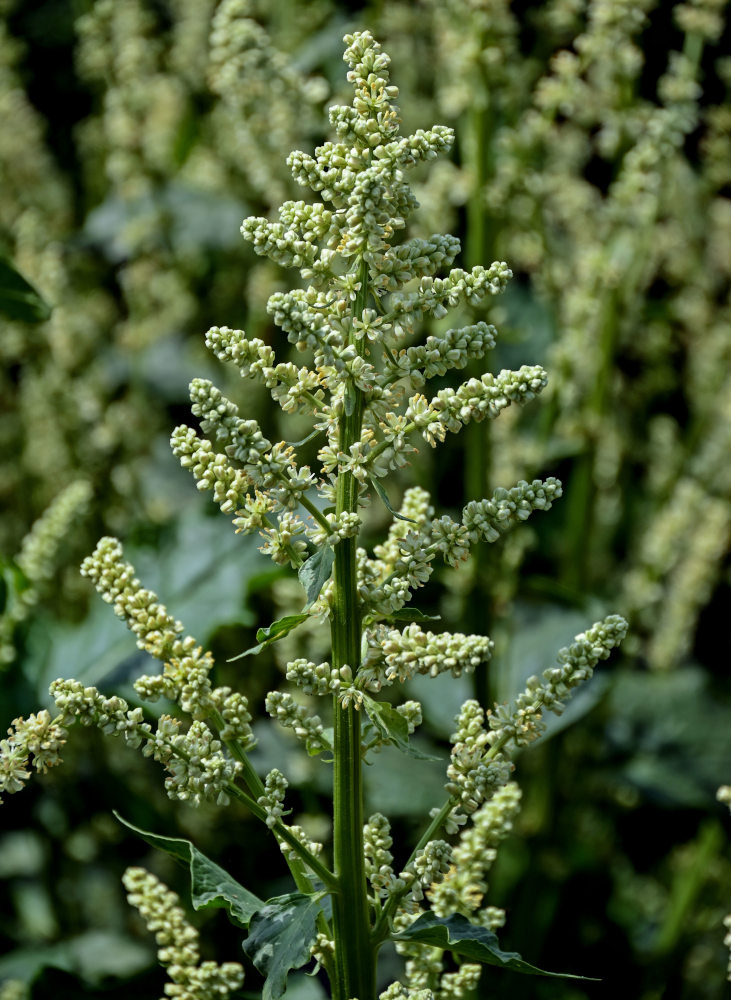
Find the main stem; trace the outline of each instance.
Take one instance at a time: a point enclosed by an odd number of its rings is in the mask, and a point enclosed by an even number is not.
[[[334,1000],[373,1000],[375,993],[375,951],[371,940],[363,844],[363,802],[361,760],[361,717],[351,701],[346,708],[334,698],[334,867],[341,891],[333,897],[333,922],[335,947],[333,993]],[[361,619],[357,589],[356,564],[357,537],[341,540],[335,549],[333,613],[331,627],[333,668],[348,666],[355,676],[360,664]],[[360,390],[356,390],[352,412],[343,414],[340,421],[340,451],[348,454],[350,446],[360,440],[364,398]],[[352,474],[341,472],[338,477],[336,495],[336,513],[358,511],[358,482]],[[361,261],[359,274],[361,285],[352,313],[359,318],[367,300],[367,266]]]

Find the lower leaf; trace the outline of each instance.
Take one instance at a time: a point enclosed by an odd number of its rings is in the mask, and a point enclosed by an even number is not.
[[[256,967],[266,978],[262,993],[262,1000],[277,1000],[285,994],[287,977],[290,970],[300,968],[310,960],[312,947],[315,942],[317,933],[316,920],[323,907],[323,900],[327,893],[319,892],[313,894],[293,893],[274,898],[266,902],[251,920],[248,937],[243,946],[244,951]]]
[[[407,929],[391,936],[394,941],[415,941],[434,946],[479,963],[488,964],[526,974],[573,979],[592,979],[572,974],[548,972],[525,962],[518,953],[501,951],[497,937],[491,930],[470,923],[464,916],[457,914],[442,919],[432,912],[422,913]]]

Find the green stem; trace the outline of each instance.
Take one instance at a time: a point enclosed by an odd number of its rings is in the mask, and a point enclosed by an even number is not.
[[[494,228],[488,215],[484,193],[494,170],[492,138],[496,125],[490,86],[484,66],[478,65],[475,100],[462,119],[464,159],[472,179],[472,194],[467,203],[465,257],[467,270],[493,259]],[[464,496],[467,501],[478,501],[490,495],[492,456],[492,430],[489,420],[480,424],[472,423],[464,429]],[[470,562],[470,598],[465,608],[467,624],[471,632],[491,634],[493,602],[491,563],[498,556],[488,556],[486,543],[480,540],[474,548]],[[473,695],[485,710],[490,704],[488,663],[480,663],[472,675]],[[479,379],[484,372],[484,363],[475,360],[467,367],[465,375]],[[487,45],[487,38],[483,36],[483,45]]]
[[[600,323],[598,333],[600,360],[595,383],[588,404],[589,424],[585,449],[578,459],[567,491],[568,503],[566,509],[568,546],[563,568],[562,583],[581,593],[587,588],[589,571],[588,562],[589,547],[587,541],[591,535],[594,522],[596,494],[595,482],[596,438],[607,408],[618,328],[618,294],[616,289],[609,289],[601,299],[598,309]]]
[[[303,867],[303,861],[331,891],[337,891],[338,883],[332,872],[296,838],[286,826],[279,820],[271,830],[278,839],[290,845],[299,857],[298,862],[288,862],[298,889],[304,892],[313,892],[314,888]],[[262,821],[266,822],[266,813],[255,800],[265,794],[265,786],[251,764],[247,755],[241,745],[236,740],[224,740],[225,745],[233,757],[242,764],[242,776],[249,790],[250,795],[231,782],[227,788],[236,798],[245,803],[253,814]],[[219,732],[226,723],[217,710],[212,716]]]
[[[308,498],[303,495],[298,499],[301,504],[311,515],[328,533],[331,531],[331,527],[325,516]]]
[[[341,891],[333,898],[333,924],[335,944],[333,994],[334,1000],[371,1000],[375,995],[375,950],[370,943],[370,927],[363,843],[363,798],[361,764],[361,713],[350,703],[346,707],[334,698],[333,846],[335,871]],[[334,590],[331,627],[333,667],[337,670],[347,665],[356,675],[360,662],[361,624],[356,574],[356,537],[343,539],[336,548],[334,568]],[[345,413],[340,418],[340,450],[347,454],[351,445],[360,440],[363,406],[362,392],[356,389],[355,402],[351,414]],[[338,475],[336,494],[336,513],[356,512],[358,503],[358,482],[350,471]],[[360,316],[368,298],[367,265],[363,261],[360,265],[360,290],[353,307],[353,315]]]

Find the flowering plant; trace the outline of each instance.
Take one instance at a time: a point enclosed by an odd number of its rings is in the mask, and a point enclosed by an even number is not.
[[[426,630],[430,617],[409,605],[413,593],[428,582],[437,557],[456,567],[480,540],[490,542],[562,495],[558,479],[524,481],[464,507],[459,518],[435,516],[427,492],[416,486],[407,490],[399,511],[393,511],[383,480],[405,464],[419,435],[433,447],[471,422],[496,418],[505,407],[531,401],[547,383],[540,365],[486,374],[428,396],[422,391],[430,379],[483,357],[495,343],[496,329],[484,321],[409,345],[425,315],[439,319],[463,302],[474,306],[503,290],[511,275],[506,263],[451,269],[461,247],[451,235],[398,241],[416,202],[405,175],[410,168],[449,149],[453,132],[442,125],[401,137],[388,57],[368,31],[345,36],[354,104],[329,109],[336,138],[310,155],[294,151],[287,160],[295,180],[320,194],[320,203],[285,202],[276,221],[245,219],[241,232],[258,253],[299,271],[306,287],[270,296],[267,310],[307,361],[302,367],[278,360],[271,345],[224,326],[210,329],[205,341],[216,356],[266,387],[285,412],[307,415],[319,444],[317,470],[299,462],[298,445],[272,441],[207,379],[192,380],[192,410],[207,438],[185,425],[172,432],[173,451],[241,532],[259,532],[273,561],[296,570],[305,592],[303,609],[257,631],[257,644],[241,656],[255,655],[313,618],[330,624],[331,661],[316,664],[300,656],[286,666],[286,687],[268,694],[266,711],[333,768],[332,855],[285,821],[287,778],[275,767],[262,780],[248,757],[254,743],[246,694],[212,684],[213,659],[136,577],[117,540],[105,536],[81,569],[137,637],[138,645],[164,664],[162,673],[138,678],[134,688],[145,701],[164,698],[175,707],[152,725],[141,710],[73,680],[57,680],[50,687],[59,715],[42,712],[16,721],[0,747],[0,791],[17,792],[31,773],[57,764],[71,722],[97,726],[164,764],[168,795],[191,803],[240,801],[273,832],[290,869],[296,890],[262,902],[186,841],[144,833],[148,840],[190,862],[194,907],[217,899],[247,932],[243,950],[265,977],[264,1000],[283,996],[289,972],[315,959],[328,975],[335,1000],[375,998],[377,952],[388,939],[406,959],[405,975],[380,994],[382,999],[452,1000],[474,988],[483,964],[550,976],[500,947],[495,933],[506,914],[485,903],[486,874],[520,804],[520,791],[511,779],[514,753],[542,734],[544,709],[560,713],[572,691],[623,638],[627,624],[615,614],[589,628],[513,701],[487,712],[473,699],[464,704],[455,723],[442,806],[435,808],[410,856],[396,865],[387,817],[363,814],[362,770],[369,757],[385,745],[419,756],[409,738],[422,720],[419,702],[383,699],[416,675],[461,674],[490,659],[489,637]],[[167,995],[194,998],[224,996],[240,987],[244,970],[236,963],[200,962],[196,932],[185,919],[175,896],[152,875],[135,867],[124,875],[129,897],[155,933],[170,977]],[[359,544],[363,513],[372,499],[384,502],[393,517],[386,539],[370,553]],[[321,697],[332,716],[332,729],[310,708]],[[445,953],[454,955],[457,971],[448,971]]]

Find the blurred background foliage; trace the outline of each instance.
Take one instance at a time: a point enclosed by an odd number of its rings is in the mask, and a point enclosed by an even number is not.
[[[536,964],[602,978],[581,988],[486,970],[478,996],[521,998],[715,1000],[723,995],[727,959],[721,922],[731,905],[728,816],[715,801],[716,786],[731,781],[731,687],[728,680],[731,505],[731,109],[731,37],[722,0],[521,0],[397,0],[365,4],[190,0],[0,0],[0,595],[1,727],[47,703],[48,681],[70,675],[133,699],[131,680],[145,669],[143,654],[77,573],[80,560],[103,532],[119,534],[141,578],[217,657],[217,683],[240,685],[262,717],[264,695],[289,657],[323,649],[322,629],[288,638],[245,668],[225,661],[250,644],[255,628],[299,607],[299,588],[202,501],[168,452],[168,433],[187,413],[187,382],[199,374],[227,389],[227,373],[204,354],[202,333],[215,322],[272,339],[265,300],[293,278],[254,256],[237,231],[244,215],[265,215],[297,191],[284,163],[287,152],[323,141],[324,108],[345,92],[340,42],[345,31],[369,26],[391,55],[406,129],[449,123],[458,133],[453,155],[417,175],[416,234],[451,231],[462,238],[462,266],[506,258],[516,277],[488,317],[501,331],[491,368],[544,363],[551,381],[541,400],[417,459],[390,496],[416,480],[447,510],[525,477],[559,475],[566,495],[550,514],[480,552],[458,573],[446,569],[426,593],[427,610],[440,613],[447,627],[491,633],[497,646],[488,672],[412,685],[425,713],[424,744],[439,753],[462,699],[505,700],[591,620],[613,610],[630,617],[632,638],[518,765],[525,798],[519,826],[494,867],[490,902],[509,912],[502,943]],[[262,831],[238,810],[172,808],[154,764],[85,730],[71,739],[64,765],[4,804],[0,840],[0,998],[159,995],[161,980],[150,941],[125,904],[119,877],[127,863],[145,863],[185,895],[185,875],[115,822],[112,808],[143,828],[187,836],[264,899],[285,889],[284,866]],[[440,796],[441,766],[384,752],[368,775],[368,806],[395,816],[396,850]],[[258,728],[257,767],[281,766],[296,787],[294,820],[322,840],[330,773],[267,721]],[[245,407],[267,433],[297,439],[291,420],[282,428],[268,398],[247,387]],[[202,931],[220,960],[242,958],[235,929],[216,917]],[[288,993],[295,1000],[320,1000],[319,981],[298,977]],[[366,529],[374,539],[386,513],[374,508]],[[384,955],[383,978],[398,976],[397,958]],[[253,969],[245,993],[257,994]]]

